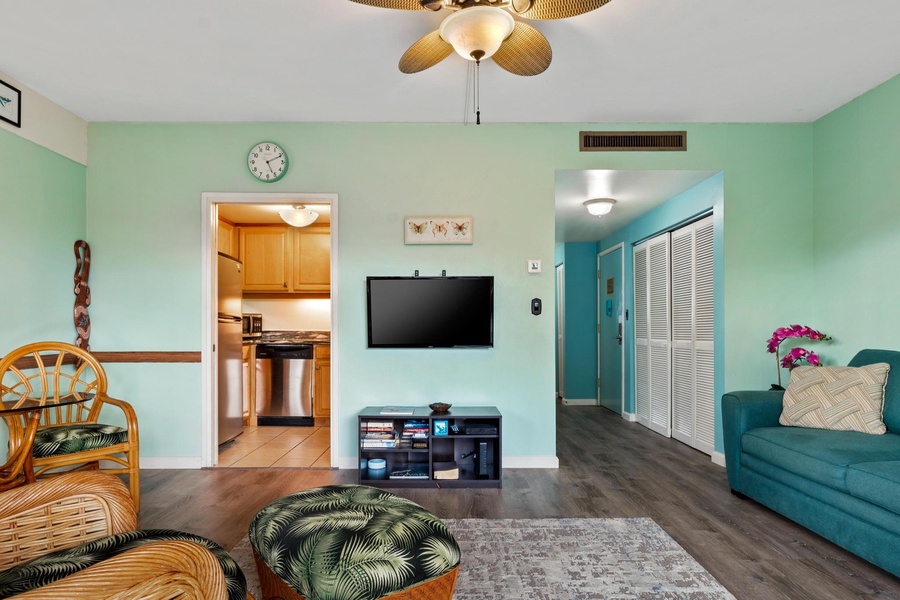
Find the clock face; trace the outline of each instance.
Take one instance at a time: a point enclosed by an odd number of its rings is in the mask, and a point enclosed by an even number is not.
[[[288,165],[288,159],[286,154],[282,148],[276,144],[271,142],[261,142],[254,145],[248,155],[248,167],[252,175],[262,182],[273,182],[279,180],[285,175]]]

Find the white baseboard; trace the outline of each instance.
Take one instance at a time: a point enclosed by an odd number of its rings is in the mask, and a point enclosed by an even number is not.
[[[504,456],[502,465],[504,469],[511,468],[528,468],[555,469],[559,469],[559,460],[557,456]]]
[[[715,464],[725,468],[726,465],[726,459],[724,453],[714,451],[711,455],[711,461]]]
[[[583,399],[572,399],[562,398],[562,405],[569,405],[573,406],[577,405],[582,406],[582,405],[589,406],[598,406],[597,400],[593,398]]]
[[[140,460],[140,469],[199,469],[202,467],[200,457],[142,457]]]
[[[638,419],[636,414],[635,413],[631,413],[623,412],[622,414],[622,418],[627,421],[630,422],[637,422]]]

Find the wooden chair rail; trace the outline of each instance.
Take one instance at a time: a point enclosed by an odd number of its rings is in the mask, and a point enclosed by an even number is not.
[[[123,352],[90,352],[100,363],[201,363],[201,353],[189,351],[125,351]],[[15,362],[14,366],[19,369],[31,369],[36,367],[35,357],[29,356]],[[55,358],[51,356],[44,356],[43,361],[46,366],[52,366],[55,362]],[[75,357],[68,357],[63,364],[76,364]]]

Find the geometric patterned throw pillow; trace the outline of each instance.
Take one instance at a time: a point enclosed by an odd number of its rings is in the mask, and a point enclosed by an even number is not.
[[[847,430],[873,434],[884,434],[887,430],[882,418],[885,386],[890,365],[885,362],[859,367],[819,367],[807,366],[794,368],[790,374],[790,380],[783,398],[783,409],[779,422],[783,425],[838,430]]]

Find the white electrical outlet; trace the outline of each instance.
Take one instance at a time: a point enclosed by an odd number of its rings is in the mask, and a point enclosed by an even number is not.
[[[527,273],[532,274],[537,274],[541,273],[542,267],[542,263],[540,259],[529,259],[527,262]]]

